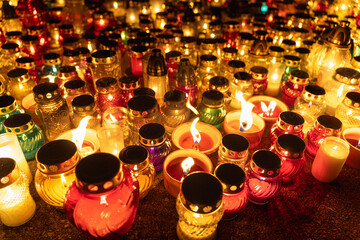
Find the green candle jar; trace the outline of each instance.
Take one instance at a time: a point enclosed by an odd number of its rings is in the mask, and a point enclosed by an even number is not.
[[[200,121],[210,124],[219,129],[225,117],[226,113],[224,101],[224,95],[220,92],[216,90],[208,90],[203,93],[201,103],[198,108]]]

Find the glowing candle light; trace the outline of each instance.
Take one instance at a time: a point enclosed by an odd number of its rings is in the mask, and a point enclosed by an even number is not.
[[[270,101],[269,105],[267,107],[266,104],[263,102],[261,102],[261,106],[263,113],[263,115],[269,116],[273,116],[273,113],[276,107],[277,103],[274,101]]]
[[[199,150],[199,144],[201,140],[201,136],[199,132],[196,128],[195,126],[196,124],[199,120],[198,116],[193,122],[190,129],[191,133],[193,137],[194,142],[193,149],[198,150]]]

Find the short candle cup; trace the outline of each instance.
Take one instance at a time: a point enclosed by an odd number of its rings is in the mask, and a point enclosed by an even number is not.
[[[270,124],[272,125],[277,119],[280,113],[285,111],[289,111],[289,107],[283,102],[273,97],[261,95],[259,96],[255,96],[250,98],[248,101],[254,105],[253,112],[257,114],[259,116],[264,120],[265,120],[266,124]],[[268,108],[270,101],[274,101],[276,102],[276,106],[271,115],[267,116],[267,115],[263,113],[261,106],[261,101],[262,103],[263,101]]]
[[[97,136],[99,140],[100,144],[100,148],[101,152],[111,153],[112,154],[116,156],[119,156],[119,154],[124,147],[124,140],[123,131],[121,127],[119,126],[113,125],[111,126],[104,126],[99,129],[97,133]]]
[[[217,151],[221,143],[222,136],[219,130],[213,126],[209,124],[201,122],[196,122],[195,128],[199,131],[201,136],[201,140],[199,144],[199,151],[204,154],[208,155]],[[182,124],[175,128],[172,134],[171,139],[173,143],[177,149],[192,149],[194,144],[193,138],[190,129],[192,122],[188,122]]]
[[[191,149],[180,149],[182,150],[177,150],[169,154],[165,159],[163,168],[165,189],[166,189],[168,193],[176,198],[180,191],[180,187],[183,177],[186,177],[181,166],[181,164],[186,158],[190,157],[194,159],[194,164],[190,170],[189,174],[192,172],[201,171],[211,173],[213,170],[213,166],[211,160],[204,154],[195,150]]]
[[[346,161],[346,165],[356,169],[360,169],[360,148],[358,147],[357,146],[360,139],[360,128],[349,128],[342,131],[341,138],[343,139],[349,144],[350,148],[350,152],[348,157]]]
[[[265,121],[255,113],[252,112],[253,122],[253,124],[249,130],[245,131],[240,131],[240,117],[241,111],[233,111],[228,113],[225,117],[224,122],[224,132],[227,134],[238,134],[244,136],[249,142],[249,149],[252,149],[259,145],[260,141],[261,143],[262,136],[264,132],[265,126]]]

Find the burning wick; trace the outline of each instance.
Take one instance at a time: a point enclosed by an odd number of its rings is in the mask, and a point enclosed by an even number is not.
[[[199,113],[196,108],[193,107],[190,102],[190,98],[188,98],[186,103],[186,107],[189,108],[197,117],[199,114]]]
[[[240,131],[244,132],[251,128],[252,124],[253,124],[252,111],[252,110],[254,106],[253,104],[248,102],[243,98],[243,95],[240,91],[236,96],[239,101],[240,99],[241,104],[240,123],[240,128],[239,126]]]
[[[189,157],[185,159],[181,164],[184,176],[181,179],[181,181],[188,175],[191,169],[191,168],[194,164],[195,163],[193,158]]]
[[[270,101],[268,108],[264,102],[261,102],[261,107],[264,115],[268,116],[272,116],[277,103],[276,102],[272,100],[273,101]]]
[[[76,129],[72,131],[72,136],[73,134],[72,140],[76,145],[81,156],[85,156],[90,154],[90,153],[94,152],[94,150],[91,146],[87,146],[83,147],[83,144],[86,133],[86,127],[91,117],[90,116],[86,116],[88,117],[85,117],[81,120],[79,125]]]
[[[190,130],[193,137],[194,145],[193,144],[193,149],[198,150],[199,150],[199,144],[201,140],[201,136],[199,131],[197,130],[195,126],[198,121],[199,121],[199,117],[198,117],[192,122]]]

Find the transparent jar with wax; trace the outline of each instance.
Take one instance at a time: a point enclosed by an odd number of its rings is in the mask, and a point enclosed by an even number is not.
[[[222,72],[226,71],[227,67],[229,61],[236,60],[237,58],[238,52],[236,48],[226,47],[228,48],[225,48],[221,49],[220,67],[220,69],[221,73]]]
[[[308,58],[310,51],[308,48],[303,47],[295,48],[296,56],[300,57],[300,64],[299,69],[304,71],[308,73],[309,75],[309,79],[310,83],[314,83],[314,79],[312,75],[310,63],[308,59]]]
[[[229,90],[229,81],[227,78],[220,76],[215,76],[209,80],[209,89],[212,90],[216,90],[220,92],[224,95],[224,102],[225,106],[228,106],[231,100],[231,94]]]
[[[285,82],[283,82],[281,90],[282,96],[282,101],[283,101],[288,105],[294,105],[294,103],[297,97],[300,96],[304,88],[308,85],[309,81],[309,76],[307,72],[300,70],[292,70],[289,77]]]
[[[279,93],[281,84],[281,77],[285,70],[285,65],[283,61],[284,50],[282,47],[276,46],[270,46],[269,49],[269,55],[270,53],[269,61],[270,63],[268,71],[268,84],[265,93],[267,95],[276,97]]]
[[[6,74],[10,69],[14,69],[16,65],[16,64],[15,60],[23,55],[23,54],[20,53],[20,49],[18,44],[16,43],[9,42],[2,45],[1,44],[0,55],[0,77],[2,82],[5,83]]]
[[[226,113],[226,111],[224,103],[224,95],[220,92],[216,90],[209,90],[204,92],[202,96],[202,100],[198,108],[200,121],[210,124],[219,129],[221,125],[221,124],[224,120]]]
[[[313,126],[309,131],[307,135],[307,141],[306,150],[311,156],[315,157],[316,154],[320,146],[324,140],[326,138],[330,136],[337,136],[339,137],[342,130],[342,122],[337,118],[332,116],[326,115],[320,115],[317,119]]]
[[[282,177],[280,171],[282,164],[280,157],[274,153],[268,150],[257,150],[253,155],[248,166],[246,168],[247,176],[246,183],[248,187],[249,191],[249,200],[254,203],[259,205],[263,205],[268,203],[270,199],[276,195],[281,189],[282,185]]]
[[[52,52],[51,52],[43,55],[42,59],[43,65],[41,72],[42,76],[41,77],[41,81],[49,82],[54,84],[58,76],[59,70],[59,69],[61,66],[62,62],[60,54]]]
[[[208,173],[200,172],[190,174],[182,181],[180,193],[177,198],[176,203],[176,208],[179,216],[179,220],[177,226],[177,235],[179,239],[215,239],[217,226],[224,213],[224,205],[222,200],[223,190],[221,183],[216,177]],[[205,198],[202,196],[208,196]]]
[[[197,66],[198,65],[199,57],[199,52],[197,48],[196,47],[196,38],[194,37],[182,37],[181,40],[182,45],[180,48],[180,52],[182,53],[182,57],[184,58],[188,58],[190,62],[193,66]]]
[[[75,127],[78,127],[81,121],[84,117],[89,116],[91,117],[88,122],[86,127],[92,129],[97,130],[100,128],[101,122],[101,117],[99,113],[97,111],[95,102],[94,97],[90,95],[85,94],[75,97],[71,102],[73,113],[71,117],[72,122]]]
[[[39,83],[40,79],[40,72],[36,67],[35,60],[29,57],[21,57],[16,59],[16,68],[23,68],[27,70],[28,70],[30,77],[33,80],[37,83]]]
[[[113,155],[108,153],[95,153],[81,159],[75,168],[76,179],[70,186],[64,203],[66,216],[77,228],[86,234],[89,238],[119,239],[130,230],[134,222],[139,200],[139,186],[138,182],[131,171],[121,165],[119,159]]]
[[[213,55],[201,55],[200,58],[200,65],[198,69],[197,70],[198,80],[198,84],[199,94],[201,94],[208,89],[209,85],[209,80],[213,77],[218,75],[219,70],[218,68],[217,57]]]
[[[6,95],[2,95],[4,96],[0,96],[0,133],[4,133],[6,132],[5,128],[4,123],[5,120],[12,115],[21,113],[17,103],[16,102],[14,97]]]
[[[31,93],[33,88],[36,84],[36,83],[30,76],[28,70],[27,70],[23,68],[14,68],[16,69],[10,70],[7,74],[7,90],[11,96],[13,96],[20,105],[24,97]]]
[[[282,161],[282,165],[280,171],[284,183],[289,183],[296,178],[296,176],[300,174],[304,167],[306,161],[304,156],[305,144],[304,140],[303,140],[297,136],[290,134],[281,134],[277,139],[276,143],[270,147],[270,150],[278,155]]]
[[[247,100],[252,96],[254,91],[251,74],[248,73],[244,71],[242,71],[234,74],[234,80],[230,82],[230,86],[229,89],[231,93],[231,97],[232,99],[230,103],[231,108],[240,109],[241,107],[241,96],[246,100]]]
[[[139,183],[139,191],[140,199],[144,198],[148,193],[155,179],[155,175],[156,175],[154,166],[149,160],[149,153],[144,147],[135,145],[130,145],[122,149],[120,153],[119,158],[123,166],[127,168],[133,172],[135,176]]]
[[[217,164],[219,165],[225,163],[230,163],[235,164],[244,169],[245,166],[248,160],[248,154],[249,144],[248,140],[244,137],[238,134],[227,134],[222,138],[221,145],[219,148],[218,153],[219,158]]]
[[[127,103],[133,96],[134,98],[134,91],[140,87],[140,85],[139,78],[135,76],[122,76],[118,81],[119,87],[120,85],[121,99],[121,106],[123,107],[127,107]]]
[[[281,48],[282,46],[285,50],[285,54],[288,55],[295,55],[296,42],[290,39],[285,39],[282,41]]]
[[[14,159],[8,158],[0,157],[0,218],[2,223],[7,226],[12,227],[16,227],[21,225],[25,223],[31,219],[35,213],[36,205],[33,199],[30,194],[29,189],[29,180],[26,176],[18,167]]]
[[[230,163],[225,163],[216,167],[214,171],[214,175],[219,179],[222,184],[223,188],[223,198],[222,198],[224,205],[224,212],[223,219],[230,219],[235,218],[240,210],[247,204],[249,197],[249,192],[248,187],[245,182],[246,178],[246,175],[243,169],[237,165]]]
[[[35,176],[35,184],[36,190],[41,198],[48,204],[58,208],[62,208],[67,190],[75,179],[75,167],[80,158],[76,145],[71,140],[54,140],[42,146],[39,150],[36,155],[37,170]]]
[[[256,38],[249,49],[248,56],[245,63],[246,67],[249,71],[253,66],[260,66],[265,68],[268,69],[269,65],[269,52],[267,40],[267,33],[268,32],[259,30],[255,34]]]
[[[227,41],[226,43],[227,47],[238,48],[239,46],[239,36],[240,28],[241,26],[239,22],[235,21],[228,21],[224,23],[222,29],[222,37]]]
[[[245,64],[243,61],[237,60],[232,60],[227,63],[227,65],[225,71],[222,76],[223,76],[229,80],[230,82],[230,83],[234,81],[234,74],[238,72],[243,72],[245,69]]]
[[[276,122],[271,128],[270,130],[269,139],[272,145],[273,144],[274,144],[279,136],[283,134],[292,134],[304,139],[303,124],[304,126],[304,118],[300,115],[298,113],[287,111],[281,112]]]
[[[217,48],[217,39],[209,38],[205,38],[201,40],[200,47],[200,56],[205,55],[213,55],[217,57],[217,59],[221,57],[220,56],[218,53]]]
[[[72,100],[76,97],[80,95],[86,94],[90,94],[88,91],[85,81],[78,79],[74,79],[76,80],[71,80],[65,83],[63,87],[64,87],[64,95],[63,95],[67,102],[69,108],[72,108]]]
[[[336,109],[335,113],[335,117],[339,118],[342,122],[345,130],[345,128],[359,127],[360,125],[360,118],[359,120],[360,112],[360,93],[358,92],[351,92],[353,91],[346,93],[346,96],[343,101]]]

